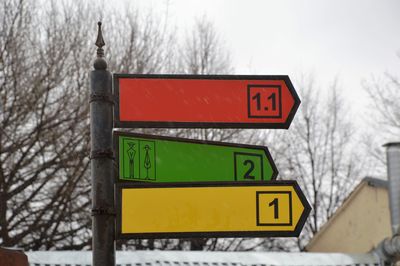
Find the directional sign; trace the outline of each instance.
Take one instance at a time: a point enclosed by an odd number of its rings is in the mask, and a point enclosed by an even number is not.
[[[250,145],[194,140],[138,134],[133,134],[121,132],[114,132],[114,144],[117,156],[119,181],[167,182],[201,182],[232,181],[268,181],[276,178],[278,172],[267,147]]]
[[[268,236],[281,237],[298,236],[311,209],[309,204],[295,181],[272,181],[267,183],[255,183],[245,182],[238,183],[186,184],[180,183],[163,185],[146,183],[135,184],[131,183],[129,187],[125,184],[118,187],[117,198],[117,234],[119,238],[165,238],[198,237],[264,237]]]
[[[227,128],[288,128],[300,103],[299,99],[288,76],[259,76],[181,75],[132,75],[114,74],[114,88],[116,96],[115,117],[115,127],[154,127],[177,128],[196,128],[200,127]]]

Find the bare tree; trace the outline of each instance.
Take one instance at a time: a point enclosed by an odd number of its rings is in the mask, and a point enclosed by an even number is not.
[[[145,74],[159,74],[165,72],[173,72],[175,68],[175,64],[173,63],[175,51],[173,47],[176,42],[175,35],[169,30],[168,17],[167,11],[162,17],[158,17],[149,10],[145,11],[140,10],[127,4],[122,14],[116,10],[108,16],[113,18],[110,24],[105,29],[108,33],[109,47],[112,47],[109,52],[109,58],[111,59],[109,63],[111,70],[116,73]]]
[[[356,135],[350,119],[349,111],[344,101],[341,97],[336,79],[330,87],[327,95],[323,97],[320,93],[321,89],[317,86],[312,77],[305,78],[298,87],[302,102],[300,108],[289,130],[274,136],[271,152],[275,155],[277,166],[280,171],[280,179],[294,179],[298,181],[312,207],[312,212],[305,225],[302,235],[297,241],[297,246],[301,251],[308,241],[333,214],[347,196],[360,176],[363,157],[358,154],[359,150],[355,149],[356,141]]]
[[[204,17],[200,19],[197,19],[194,28],[191,33],[186,39],[184,45],[181,50],[180,63],[181,71],[188,74],[228,74],[233,72],[229,55],[215,30],[214,25]]]
[[[386,73],[382,76],[378,77],[373,77],[363,82],[363,86],[369,97],[369,106],[367,116],[364,120],[370,129],[364,133],[364,139],[363,143],[367,154],[371,157],[371,175],[386,176],[386,159],[382,145],[383,144],[390,141],[398,141],[400,132],[400,77],[394,74]]]
[[[39,10],[33,1],[24,1],[9,0],[1,2],[0,11],[1,22],[0,28],[0,167],[0,244],[6,246],[18,246],[28,249],[48,249],[57,248],[80,249],[88,246],[90,237],[90,215],[87,211],[90,205],[89,194],[90,188],[86,173],[88,166],[88,145],[89,139],[87,119],[88,110],[87,75],[88,62],[85,60],[87,52],[84,40],[87,29],[81,18],[85,12],[85,5],[65,6],[61,9],[53,3],[46,9],[42,9],[42,16],[38,17]]]
[[[370,98],[371,109],[375,112],[375,118],[373,122],[380,127],[384,126],[386,130],[386,137],[389,136],[398,135],[400,132],[400,78],[392,74],[386,73],[383,77],[379,78],[373,78],[368,82],[364,82],[364,87]]]

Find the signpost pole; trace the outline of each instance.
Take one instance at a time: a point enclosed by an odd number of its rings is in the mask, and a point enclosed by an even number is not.
[[[104,58],[104,52],[102,48],[105,44],[102,36],[101,27],[101,21],[98,24],[98,34],[96,42],[97,50],[97,57],[94,63],[94,69],[91,73],[90,80],[90,121],[91,143],[91,169],[92,191],[92,229],[93,233],[92,246],[93,251],[92,256],[93,266],[115,266],[115,221],[114,198],[113,156],[112,143],[113,114],[112,79],[111,73],[107,69],[107,64]]]

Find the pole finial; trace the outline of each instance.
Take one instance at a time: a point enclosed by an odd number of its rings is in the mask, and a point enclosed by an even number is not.
[[[95,44],[98,47],[97,52],[98,57],[102,57],[104,56],[104,52],[102,48],[105,44],[102,34],[101,26],[102,24],[99,20],[98,25],[98,33],[97,38]]]
[[[98,48],[97,49],[97,58],[94,63],[94,68],[99,70],[101,69],[105,69],[107,68],[107,64],[103,57],[104,57],[104,51],[102,47],[106,44],[105,43],[103,37],[101,28],[102,22],[100,21],[96,24],[98,24],[98,31],[97,38],[95,44]]]

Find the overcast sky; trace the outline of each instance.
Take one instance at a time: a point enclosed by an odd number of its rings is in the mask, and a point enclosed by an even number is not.
[[[169,20],[181,31],[189,30],[196,18],[204,15],[213,22],[218,32],[224,40],[231,53],[236,74],[288,74],[294,81],[302,74],[313,73],[321,83],[328,85],[337,75],[347,98],[353,103],[355,99],[360,103],[355,106],[362,113],[366,103],[366,96],[361,85],[362,79],[369,79],[372,75],[381,76],[385,71],[400,75],[400,58],[396,55],[400,53],[400,1],[394,0],[336,0],[332,1],[318,0],[243,0],[239,1],[205,0],[177,0],[163,1],[140,0],[132,2],[163,13],[168,3]]]

